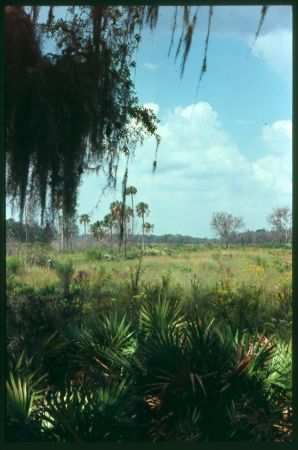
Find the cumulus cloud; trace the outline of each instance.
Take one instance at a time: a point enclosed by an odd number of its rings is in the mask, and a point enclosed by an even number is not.
[[[202,102],[185,108],[178,107],[167,117],[159,129],[162,140],[162,145],[159,162],[159,168],[163,171],[169,170],[169,167],[173,166],[178,170],[183,170],[187,167],[188,177],[195,177],[199,174],[235,173],[241,168],[245,170],[247,164],[244,158],[238,150],[236,145],[228,134],[224,131],[216,113],[208,102]]]
[[[141,184],[148,197],[148,202],[154,202],[155,219],[158,224],[158,215],[164,216],[166,210],[169,215],[164,230],[170,227],[176,210],[176,228],[182,215],[188,217],[189,226],[198,220],[197,213],[193,213],[193,205],[198,205],[204,212],[205,229],[208,229],[211,215],[215,210],[227,210],[234,214],[251,216],[259,227],[256,215],[258,211],[270,210],[270,204],[289,202],[291,197],[291,121],[280,120],[266,126],[260,132],[260,137],[267,151],[266,155],[253,161],[248,161],[241,152],[231,136],[224,130],[217,113],[208,102],[202,102],[186,107],[176,107],[164,119],[159,128],[162,141],[158,157],[157,171],[153,179],[149,169],[152,162],[152,144],[150,154],[150,143],[145,144],[144,151],[139,153],[137,160],[138,171],[130,174],[136,184]]]
[[[278,120],[267,126],[263,127],[261,136],[263,141],[266,145],[269,153],[263,157],[256,160],[252,165],[252,169],[255,179],[260,183],[264,185],[267,189],[271,189],[277,193],[287,196],[291,192],[292,186],[292,121],[286,120]]]
[[[252,48],[252,53],[255,57],[263,59],[266,65],[279,76],[283,78],[286,82],[291,83],[292,79],[292,33],[290,30],[282,29],[276,29],[263,35],[259,36]],[[251,44],[254,36],[250,36],[248,40]]]
[[[288,120],[280,120],[276,121],[270,125],[264,126],[262,130],[262,139],[265,144],[269,145],[272,151],[279,154],[288,154],[291,152],[292,138],[292,121]]]
[[[288,196],[291,191],[292,186],[291,179],[291,162],[290,158],[286,157],[277,157],[273,155],[268,155],[264,157],[259,159],[252,164],[252,168],[255,179],[266,188],[283,195]]]
[[[216,112],[208,102],[200,102],[196,104],[172,109],[162,120],[159,126],[159,133],[162,139],[157,159],[157,171],[153,177],[151,169],[156,145],[152,139],[148,139],[141,148],[137,149],[135,157],[129,166],[128,183],[138,187],[136,202],[143,201],[148,202],[151,212],[149,221],[155,224],[156,234],[177,233],[204,236],[210,235],[210,219],[214,211],[227,211],[233,214],[243,216],[248,226],[255,229],[266,225],[266,216],[272,208],[279,204],[289,204],[291,197],[291,122],[283,120],[272,123],[260,130],[260,137],[266,150],[265,155],[252,161],[246,159],[232,137],[225,130]],[[107,210],[110,202],[121,195],[121,186],[118,194],[112,198],[108,195],[101,207],[102,212]],[[155,103],[147,103],[156,113],[159,109]],[[125,162],[120,168],[119,180],[124,171]]]

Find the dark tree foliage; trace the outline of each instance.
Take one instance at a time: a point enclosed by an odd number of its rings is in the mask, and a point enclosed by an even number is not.
[[[50,223],[47,221],[43,227],[39,226],[36,222],[32,222],[27,225],[27,242],[37,242],[50,243],[54,238],[56,234],[56,231]],[[6,237],[7,241],[11,240],[13,241],[26,242],[26,225],[11,218],[6,220]]]
[[[119,159],[122,154],[129,160],[138,142],[142,143],[146,135],[155,135],[158,147],[157,120],[153,112],[139,105],[131,75],[136,64],[133,56],[140,40],[143,26],[147,24],[152,30],[157,26],[159,6],[104,6],[69,6],[66,19],[56,19],[54,7],[48,8],[48,20],[46,24],[38,23],[39,7],[6,6],[6,158],[7,164],[6,185],[7,193],[16,202],[22,216],[26,199],[34,198],[41,210],[41,219],[47,210],[60,210],[64,216],[71,216],[75,210],[78,187],[83,173],[88,170],[103,170],[107,175],[107,186],[115,186]],[[191,44],[199,7],[184,6],[175,8],[169,54],[173,46],[179,15],[182,19],[182,29],[176,49],[176,58],[181,54],[181,77],[184,71]],[[200,80],[207,69],[207,55],[213,9],[210,5],[204,56],[201,67]],[[57,50],[53,53],[42,53],[42,44],[48,39],[55,42]],[[268,7],[263,5],[256,37],[259,33]],[[125,194],[127,172],[122,186]],[[153,171],[157,168],[154,158]]]
[[[134,151],[136,143],[142,141],[145,135],[156,135],[156,118],[152,111],[139,106],[131,76],[131,69],[134,65],[132,55],[140,36],[134,32],[134,25],[139,21],[119,7],[80,7],[77,14],[75,7],[69,8],[69,19],[54,20],[52,7],[47,24],[42,27],[34,23],[34,14],[30,15],[20,6],[6,7],[6,81],[7,103],[6,111],[7,193],[19,201],[19,208],[23,211],[26,197],[37,192],[42,214],[48,206],[53,209],[61,208],[64,215],[71,215],[75,209],[78,186],[83,172],[89,168],[107,168],[108,184],[115,184],[118,162],[121,154],[128,156]],[[42,54],[40,43],[42,37],[54,38],[59,51],[54,54]],[[154,24],[154,18],[148,10],[148,22]],[[131,126],[132,119],[137,126]]]

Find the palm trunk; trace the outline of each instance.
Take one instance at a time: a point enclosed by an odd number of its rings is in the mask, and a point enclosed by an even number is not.
[[[131,232],[132,242],[133,243],[134,226],[134,210],[133,199],[133,195],[131,195],[132,205],[132,228]]]
[[[25,234],[26,250],[26,262],[27,264],[28,254],[28,230],[27,213],[27,209],[26,200],[25,202]]]
[[[124,254],[126,260],[127,250],[127,228],[126,219],[124,222]]]
[[[64,219],[62,215],[61,222],[61,249],[63,253],[64,251]]]
[[[143,214],[142,219],[143,223],[142,232],[142,249],[144,252],[144,216]]]

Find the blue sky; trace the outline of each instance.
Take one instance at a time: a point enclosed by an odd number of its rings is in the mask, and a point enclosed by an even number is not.
[[[129,166],[128,185],[135,185],[138,191],[134,203],[143,201],[149,204],[150,214],[148,221],[154,224],[154,234],[176,233],[202,237],[212,237],[210,226],[212,213],[224,211],[243,217],[246,229],[268,228],[265,217],[277,206],[291,206],[292,193],[292,15],[291,6],[270,6],[261,32],[255,45],[251,48],[260,17],[260,6],[214,6],[208,53],[208,67],[196,94],[203,55],[208,19],[208,7],[199,7],[197,24],[183,78],[180,78],[180,59],[175,62],[174,57],[179,34],[180,19],[171,56],[167,57],[170,41],[174,7],[161,7],[156,31],[144,30],[141,43],[136,56],[137,67],[134,75],[136,90],[140,103],[152,108],[160,119],[159,132],[162,138],[158,154],[156,174],[152,176],[152,164],[154,159],[155,143],[152,139],[146,140],[142,147],[137,148],[135,157]],[[121,199],[121,183],[124,167],[124,161],[119,166],[119,181],[116,191],[101,193],[106,181],[103,174],[84,176],[79,190],[77,214],[90,213],[91,222],[102,219],[107,212],[112,201]],[[59,8],[62,15],[66,8]],[[141,231],[141,223],[136,231]]]
[[[217,5],[214,9],[208,53],[208,69],[196,94],[205,41],[208,7],[200,7],[197,26],[183,78],[180,78],[180,61],[174,62],[175,47],[171,57],[167,57],[170,40],[173,7],[161,7],[158,26],[154,32],[145,30],[137,56],[137,67],[135,76],[136,90],[141,103],[152,107],[160,120],[159,131],[162,139],[158,155],[156,174],[152,175],[155,145],[153,140],[148,139],[136,152],[134,160],[129,167],[128,185],[135,185],[138,190],[135,201],[144,201],[149,204],[150,214],[147,220],[155,225],[154,234],[174,233],[211,238],[210,222],[213,212],[224,211],[243,217],[247,229],[268,228],[266,218],[273,208],[284,205],[291,207],[292,187],[291,179],[292,99],[292,54],[292,14],[290,6],[270,6],[260,35],[254,46],[249,51],[260,16],[260,7],[250,6],[229,7]],[[122,165],[119,171],[118,189],[101,197],[98,208],[94,209],[105,181],[100,176],[90,175],[84,178],[79,193],[78,213],[92,213],[92,221],[100,219],[107,213],[110,203],[121,196]]]

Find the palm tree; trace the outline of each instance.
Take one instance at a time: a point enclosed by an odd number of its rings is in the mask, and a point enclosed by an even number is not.
[[[130,186],[126,188],[126,195],[130,195],[131,196],[131,200],[132,218],[132,223],[131,234],[133,240],[134,226],[134,210],[133,197],[136,195],[137,191],[136,187],[132,186]]]
[[[136,210],[138,217],[141,217],[142,219],[142,250],[144,250],[144,217],[149,215],[149,208],[148,204],[144,203],[145,202],[141,202],[137,205],[136,206]]]
[[[115,221],[113,216],[112,213],[109,213],[105,215],[103,221],[103,226],[109,230],[110,232],[110,236],[111,242],[112,244],[113,233],[113,229]]]
[[[103,232],[104,225],[103,221],[96,221],[94,224],[90,225],[90,230],[93,236],[98,240],[104,237],[104,230]]]
[[[154,229],[154,225],[147,222],[143,224],[144,234],[145,232],[148,236],[151,231],[152,233]]]
[[[114,220],[120,228],[121,212],[122,206],[122,202],[121,202],[117,200],[111,203],[110,208],[111,214]]]
[[[132,209],[129,207],[124,207],[124,210],[123,207],[123,203],[119,201],[114,201],[110,206],[112,220],[117,223],[117,227],[121,230],[121,224],[122,216],[123,214],[124,234],[124,246],[125,256],[126,256],[127,234],[127,224],[129,220],[130,216],[132,216]],[[119,240],[119,251],[121,248],[121,237]]]
[[[115,201],[111,203],[110,208],[111,214],[113,218],[115,223],[117,224],[117,228],[119,229],[119,233],[120,235],[121,225],[121,218],[122,206],[122,202],[118,201]],[[119,250],[121,246],[120,238],[119,241]]]
[[[86,237],[86,227],[89,222],[90,224],[90,218],[88,214],[82,214],[79,219],[80,224],[84,223],[84,233]]]

